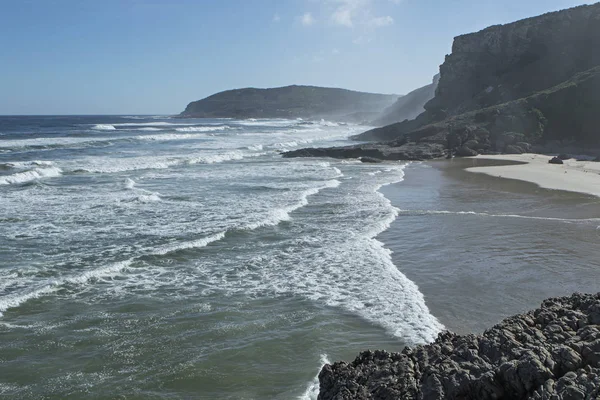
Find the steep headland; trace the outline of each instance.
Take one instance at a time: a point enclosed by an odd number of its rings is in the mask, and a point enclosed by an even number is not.
[[[331,120],[360,123],[368,121],[378,116],[380,112],[394,103],[400,96],[358,92],[343,89],[293,85],[284,87],[265,89],[249,88],[230,90],[218,93],[201,100],[191,102],[179,116],[183,117],[206,118],[322,118]]]
[[[445,331],[431,344],[405,349],[399,353],[389,353],[385,351],[364,351],[351,363],[341,362],[324,366],[319,375],[320,387],[319,400],[338,399],[421,399],[425,400],[444,399],[600,399],[600,293],[594,295],[576,294],[569,297],[548,299],[536,310],[509,318],[480,335],[459,336]]]
[[[493,26],[478,32],[455,38],[452,51],[440,68],[440,79],[433,99],[425,105],[425,111],[415,119],[401,122],[368,131],[354,138],[365,141],[385,141],[379,146],[400,147],[410,144],[413,148],[429,148],[433,144],[444,146],[446,155],[471,156],[480,153],[521,153],[532,149],[539,151],[569,145],[587,153],[600,146],[600,112],[600,3],[542,15],[505,25]],[[307,155],[310,151],[304,151],[287,156]],[[387,151],[397,154],[401,150]]]
[[[378,126],[383,126],[388,125],[406,120],[411,120],[415,118],[420,114],[425,111],[424,105],[433,98],[439,81],[439,73],[433,79],[432,83],[423,87],[414,90],[406,95],[401,97],[392,105],[384,110],[378,118],[371,122],[371,125]]]

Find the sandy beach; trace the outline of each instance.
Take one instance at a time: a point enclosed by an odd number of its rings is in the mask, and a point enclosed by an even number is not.
[[[399,210],[399,216],[390,228],[377,237],[391,250],[394,263],[401,272],[418,285],[432,314],[450,330],[459,333],[482,332],[506,317],[536,308],[544,298],[568,295],[576,291],[594,293],[598,291],[597,275],[600,268],[600,201],[591,195],[572,191],[545,189],[524,180],[517,173],[531,167],[527,164],[512,166],[489,166],[513,162],[505,159],[457,158],[450,160],[411,164],[406,170],[405,181],[380,189]],[[466,172],[474,166],[486,170],[516,168],[515,179],[498,178],[499,173],[489,174]],[[540,155],[537,168],[554,170],[554,165],[544,164]],[[580,171],[568,169],[567,176]],[[555,171],[553,176],[563,177]]]
[[[465,169],[470,172],[485,174],[496,177],[514,179],[533,183],[543,188],[583,193],[600,196],[600,162],[588,161],[579,161],[575,159],[564,160],[564,164],[549,164],[550,156],[529,153],[517,155],[482,155],[471,158],[473,159],[507,161],[512,161],[520,164],[496,166],[480,166]]]

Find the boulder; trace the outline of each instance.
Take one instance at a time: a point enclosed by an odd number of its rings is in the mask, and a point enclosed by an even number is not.
[[[461,336],[443,331],[433,343],[412,348],[407,347],[399,353],[390,353],[380,350],[362,352],[352,363],[340,362],[324,366],[319,375],[321,400],[367,399],[371,400],[402,399],[440,400],[445,399],[479,399],[483,400],[516,399],[520,400],[581,399],[599,399],[600,392],[600,294],[576,294],[569,297],[547,299],[537,310],[508,318],[478,336],[473,334]]]
[[[517,142],[516,145],[517,146],[521,148],[526,152],[530,152],[531,148],[532,147],[530,143],[524,142]]]
[[[561,159],[557,157],[553,157],[549,162],[551,164],[564,164],[563,160],[561,160]]]
[[[382,160],[377,158],[365,156],[359,158],[362,163],[381,163],[382,161]]]
[[[478,155],[477,151],[474,150],[466,146],[461,146],[455,150],[454,155],[458,157],[465,157],[476,156]]]
[[[508,154],[521,154],[525,152],[524,149],[516,145],[507,145],[505,149],[505,153]]]

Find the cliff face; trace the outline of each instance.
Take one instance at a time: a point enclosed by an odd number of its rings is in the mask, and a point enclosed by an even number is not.
[[[342,89],[296,85],[269,89],[259,89],[251,88],[231,90],[218,93],[201,100],[190,102],[180,117],[210,118],[322,118],[352,122],[361,122],[370,120],[396,101],[398,95],[385,95],[359,92]]]
[[[439,81],[439,74],[434,77],[433,83],[417,89],[400,98],[392,105],[383,111],[380,116],[370,124],[378,127],[416,118],[420,114],[425,111],[424,105],[433,98]]]
[[[341,362],[325,366],[320,373],[320,400],[370,399],[419,399],[426,400],[459,399],[524,399],[600,399],[600,293],[593,295],[575,294],[571,297],[548,299],[535,311],[509,318],[478,336],[474,335],[459,336],[448,332],[441,333],[434,343],[414,348],[405,348],[401,353],[390,353],[383,351],[364,351],[351,363]]]
[[[441,112],[453,115],[521,98],[556,85],[567,80],[577,73],[587,70],[600,64],[600,4],[589,6],[582,6],[558,12],[551,13],[505,25],[493,26],[477,33],[469,34],[455,38],[451,54],[446,59],[440,69],[441,77],[435,98],[425,108],[432,112]]]
[[[583,147],[600,147],[600,133],[596,128],[599,121],[600,97],[597,75],[600,57],[600,3],[547,14],[505,25],[491,27],[479,32],[455,38],[452,51],[440,68],[440,79],[434,98],[425,105],[426,111],[414,119],[366,132],[356,137],[360,140],[422,140],[427,132],[433,133],[437,142],[449,138],[449,151],[466,155],[482,151],[503,152],[507,151],[502,135],[515,134],[524,143],[538,145],[553,141],[568,141]],[[526,146],[517,147],[510,152],[527,150]],[[472,140],[481,142],[480,137],[486,145],[478,147]],[[532,115],[536,118],[537,123],[531,123]],[[457,151],[466,145],[469,150]],[[472,134],[478,130],[482,134]]]

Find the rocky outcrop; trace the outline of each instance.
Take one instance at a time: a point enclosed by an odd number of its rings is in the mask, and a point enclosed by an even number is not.
[[[595,154],[600,144],[600,132],[597,128],[600,124],[600,73],[599,66],[575,75],[567,81],[525,98],[454,116],[441,121],[425,124],[419,127],[420,120],[427,117],[426,112],[415,120],[399,123],[369,131],[367,137],[395,137],[394,141],[384,142],[377,146],[402,146],[409,142],[416,149],[428,144],[445,144],[445,153],[451,153],[458,156],[468,156],[478,154],[519,153],[534,150],[543,151],[547,146],[543,143],[558,143],[558,148],[568,143],[572,152],[583,154],[591,151]],[[419,158],[409,155],[407,160]],[[364,134],[355,138],[364,140]],[[326,153],[332,154],[336,151],[332,149]]]
[[[399,353],[389,353],[385,351],[367,351],[362,353],[351,363],[341,362],[324,366],[319,375],[320,387],[319,400],[372,399],[420,399],[424,400],[443,399],[536,399],[600,399],[600,293],[593,295],[575,294],[570,297],[548,299],[536,310],[507,319],[478,336],[474,335],[459,336],[449,332],[442,332],[434,343],[406,349]]]
[[[191,102],[179,117],[208,118],[302,118],[325,119],[350,122],[361,122],[371,120],[384,109],[392,104],[398,99],[398,95],[388,95],[358,92],[343,89],[293,85],[279,88],[262,89],[250,88],[231,90],[218,93],[201,100]]]
[[[445,157],[448,153],[444,145],[433,143],[406,143],[402,145],[392,144],[369,144],[328,148],[306,148],[283,153],[283,157],[287,158],[302,157],[328,157],[342,159],[346,158],[386,160],[399,160],[416,161],[427,160]]]
[[[400,98],[392,105],[383,111],[380,116],[371,122],[371,125],[376,126],[383,126],[406,120],[411,120],[415,118],[420,114],[425,111],[424,105],[433,98],[440,78],[438,73],[433,79],[433,83],[417,89]]]
[[[413,120],[405,121],[369,131],[354,137],[358,140],[392,141],[405,136],[409,140],[421,140],[429,134],[439,141],[447,136],[452,143],[457,136],[469,140],[476,140],[484,145],[481,149],[466,146],[477,152],[518,152],[526,147],[540,149],[568,146],[573,150],[600,148],[600,134],[596,127],[600,124],[600,68],[600,3],[547,14],[505,25],[493,26],[482,31],[455,38],[452,51],[440,68],[440,79],[434,98],[425,105],[426,111]],[[516,142],[508,143],[501,136],[518,134],[524,147]],[[474,137],[471,133],[475,130],[482,132]]]
[[[550,13],[504,25],[491,26],[479,32],[455,37],[451,54],[447,56],[440,70],[441,76],[435,98],[424,107],[431,113],[443,115],[457,115],[465,112],[488,107],[526,97],[566,81],[578,73],[600,65],[600,14],[600,3],[592,6],[582,6]]]

